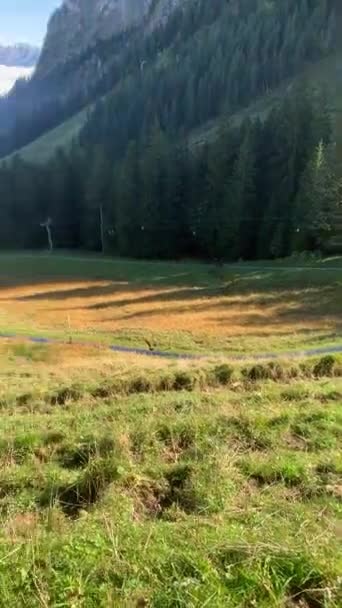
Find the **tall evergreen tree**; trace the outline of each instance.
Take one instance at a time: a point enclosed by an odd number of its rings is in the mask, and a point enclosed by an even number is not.
[[[296,201],[296,210],[293,229],[293,237],[294,247],[298,250],[322,249],[333,229],[332,222],[337,209],[338,201],[339,184],[335,170],[332,151],[326,148],[321,140],[316,148],[302,176],[300,187]]]

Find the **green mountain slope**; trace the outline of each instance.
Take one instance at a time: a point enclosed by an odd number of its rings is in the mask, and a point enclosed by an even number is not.
[[[274,90],[259,98],[243,110],[225,118],[234,126],[239,126],[243,120],[247,118],[254,119],[264,119],[269,113],[297,83],[306,81],[311,86],[323,87],[331,101],[331,111],[334,123],[336,114],[342,107],[342,51],[330,57],[309,66],[294,79],[285,82]],[[215,120],[207,123],[199,128],[192,131],[189,135],[189,143],[191,147],[207,143],[216,139],[219,126],[219,121]],[[336,86],[339,81],[341,86]]]
[[[331,100],[331,109],[333,116],[342,105],[342,51],[332,56],[309,66],[294,79],[285,82],[274,90],[256,100],[246,108],[231,115],[224,115],[218,120],[213,120],[191,131],[187,136],[191,148],[215,140],[221,120],[225,118],[233,125],[237,126],[247,117],[253,119],[266,117],[271,109],[275,107],[296,83],[305,79],[311,84],[325,87]],[[37,164],[43,164],[52,158],[58,148],[68,149],[72,143],[78,136],[85,123],[90,107],[83,110],[57,127],[15,153],[25,161]],[[336,95],[336,84],[341,81],[338,97]]]
[[[87,107],[57,127],[47,132],[42,136],[10,156],[4,159],[4,161],[9,160],[16,155],[20,156],[24,161],[36,164],[43,164],[49,161],[53,156],[57,149],[68,149],[78,136],[86,120],[90,108]]]
[[[287,1],[237,0],[195,0],[181,6],[152,33],[141,28],[96,46],[96,55],[104,60],[91,65],[98,77],[93,80],[88,69],[94,51],[79,56],[59,74],[44,92],[49,99],[54,91],[67,90],[62,106],[57,100],[34,122],[16,120],[13,132],[2,137],[3,158],[20,149],[17,160],[0,168],[0,198],[3,202],[0,238],[3,247],[42,247],[47,243],[43,228],[52,227],[53,243],[49,237],[49,247],[112,251],[124,256],[168,258],[187,256],[204,257],[217,260],[262,259],[287,256],[294,252],[323,251],[328,237],[334,250],[339,246],[340,220],[337,211],[339,180],[334,149],[337,138],[331,130],[331,117],[339,114],[342,58],[335,45],[336,16],[331,0],[291,0]],[[84,96],[78,97],[78,87],[62,87],[67,71],[82,77]],[[46,163],[56,149],[65,148],[69,154],[55,154],[52,163]]]

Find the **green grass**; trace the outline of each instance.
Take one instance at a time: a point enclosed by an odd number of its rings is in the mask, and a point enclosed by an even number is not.
[[[69,149],[74,140],[78,139],[79,134],[86,121],[87,115],[91,108],[87,107],[55,128],[48,131],[31,143],[25,146],[14,154],[19,154],[24,161],[36,164],[45,164],[51,159],[58,149]],[[10,160],[15,155],[12,155],[3,159],[6,161]]]
[[[2,281],[13,279],[20,281],[31,280],[67,278],[74,279],[106,279],[116,281],[123,280],[140,283],[155,283],[165,285],[190,286],[194,285],[205,286],[216,286],[224,281],[227,272],[228,278],[233,279],[245,278],[249,280],[253,277],[256,285],[271,285],[301,284],[310,285],[315,284],[324,285],[333,280],[341,279],[342,265],[342,256],[334,256],[323,258],[312,256],[300,256],[272,261],[266,260],[220,265],[188,261],[177,262],[151,261],[141,261],[122,258],[104,257],[94,254],[81,254],[61,251],[52,255],[36,252],[0,253],[0,268]],[[229,276],[236,270],[238,276]],[[308,276],[306,269],[313,270]],[[264,274],[258,275],[258,270]],[[247,290],[250,285],[245,285]]]
[[[336,532],[341,511],[342,382],[329,366],[319,360],[296,365],[280,363],[276,374],[255,377],[252,366],[180,366],[176,363],[153,369],[125,367],[114,361],[111,367],[98,367],[94,359],[92,370],[62,369],[57,365],[35,361],[35,355],[11,350],[1,355],[0,380],[1,427],[0,432],[0,606],[37,607],[135,607],[168,608],[185,607],[336,608],[339,604],[338,576],[340,571],[338,538]],[[334,367],[336,373],[341,359],[335,358]]]

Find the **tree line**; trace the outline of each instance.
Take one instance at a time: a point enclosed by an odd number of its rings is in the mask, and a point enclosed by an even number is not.
[[[246,120],[238,126],[222,120],[215,141],[193,148],[184,140],[175,140],[157,119],[147,133],[129,142],[122,157],[116,160],[103,144],[75,145],[69,153],[60,151],[44,168],[31,165],[17,157],[0,168],[0,247],[5,248],[47,248],[49,235],[54,247],[93,250],[140,258],[174,258],[188,256],[214,260],[258,259],[285,256],[297,251],[324,250],[328,237],[332,234],[341,191],[328,106],[324,94],[302,85],[294,89],[269,114],[266,120]]]

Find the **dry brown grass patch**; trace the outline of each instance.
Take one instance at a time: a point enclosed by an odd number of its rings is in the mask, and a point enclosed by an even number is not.
[[[262,336],[290,333],[296,329],[309,331],[334,329],[339,321],[337,308],[313,308],[307,291],[291,290],[234,294],[225,289],[187,288],[138,286],[120,282],[96,281],[75,281],[47,282],[34,285],[5,286],[1,290],[1,301],[2,315],[8,323],[25,326],[31,326],[41,331],[46,329],[107,332],[137,328],[155,331],[188,331],[198,335],[203,334],[235,336],[256,334]]]

